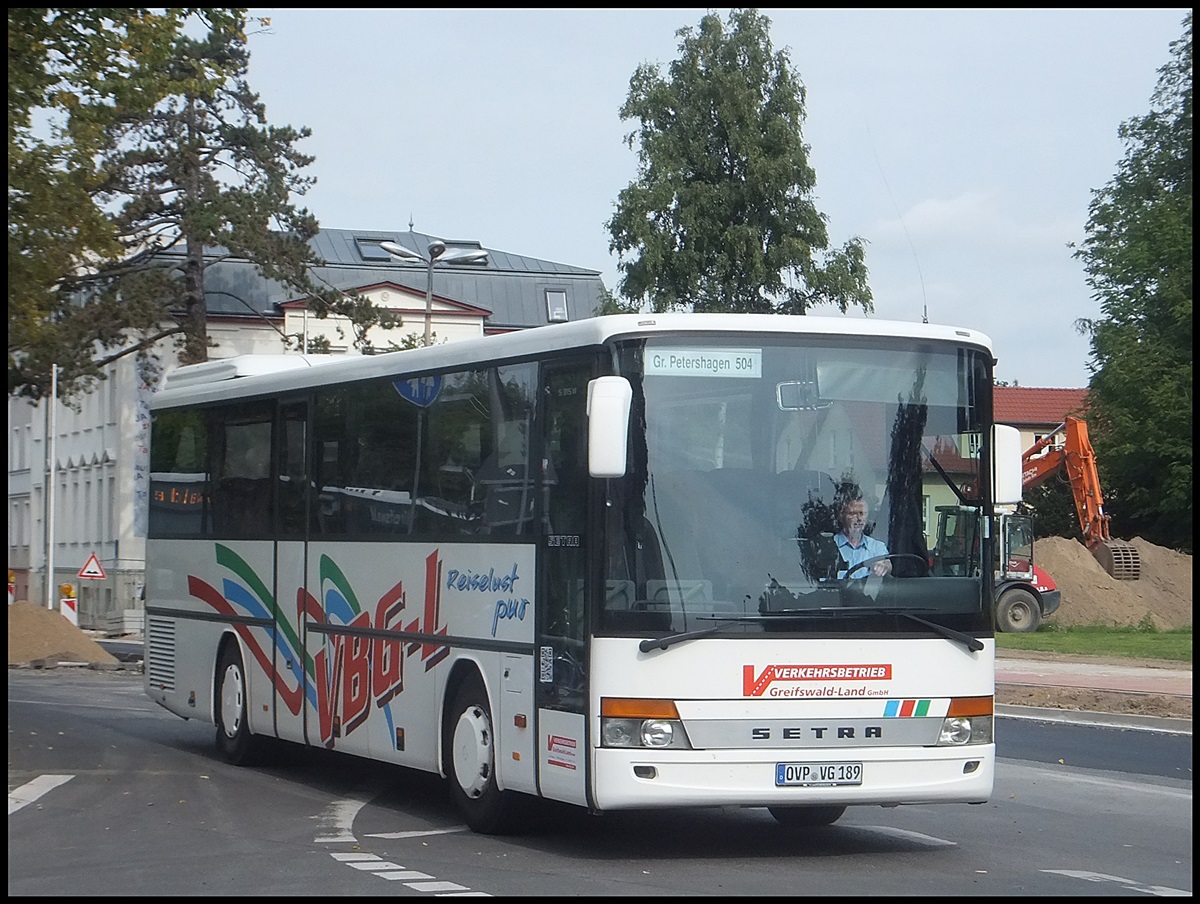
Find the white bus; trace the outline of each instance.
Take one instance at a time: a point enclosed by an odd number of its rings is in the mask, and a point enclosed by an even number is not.
[[[831,824],[848,806],[987,801],[993,787],[994,606],[991,568],[935,573],[928,544],[935,504],[949,500],[980,521],[978,562],[992,562],[990,519],[996,503],[1020,499],[1020,442],[1015,430],[992,423],[992,352],[987,336],[961,328],[814,316],[670,314],[609,316],[379,356],[318,360],[299,356],[232,359],[180,368],[153,399],[144,678],[147,695],[179,716],[212,721],[219,750],[234,764],[262,759],[277,738],[441,774],[469,827],[483,834],[519,830],[530,797],[568,802],[597,813],[628,808],[762,806],[788,826]],[[886,557],[855,564],[839,536],[839,505],[848,497],[866,505],[870,539],[886,545]]]

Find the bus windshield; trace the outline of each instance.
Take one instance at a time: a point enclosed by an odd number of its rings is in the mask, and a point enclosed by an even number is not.
[[[610,481],[605,502],[606,592],[596,628],[602,633],[657,635],[696,630],[729,619],[728,633],[778,631],[912,631],[913,619],[899,617],[899,610],[959,630],[981,630],[990,625],[981,574],[934,574],[930,565],[938,505],[952,503],[977,512],[983,511],[981,463],[989,453],[983,399],[990,410],[988,363],[982,351],[908,340],[809,336],[740,338],[710,336],[657,338],[620,343],[616,360],[635,390],[627,475]]]

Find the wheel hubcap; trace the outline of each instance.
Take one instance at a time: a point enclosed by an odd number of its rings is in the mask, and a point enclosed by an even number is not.
[[[221,715],[222,723],[226,735],[231,738],[235,737],[239,729],[244,700],[244,689],[241,671],[234,665],[229,665],[226,670],[222,683],[221,704]]]
[[[492,768],[492,735],[489,719],[479,706],[470,706],[460,715],[454,731],[452,753],[455,776],[459,785],[467,796],[473,799],[481,797],[490,779]]]

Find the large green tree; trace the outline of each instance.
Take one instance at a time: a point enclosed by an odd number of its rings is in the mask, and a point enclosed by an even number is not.
[[[680,55],[664,78],[657,65],[643,64],[634,73],[620,117],[640,123],[626,141],[639,154],[638,179],[620,192],[608,229],[621,273],[619,289],[627,304],[657,311],[676,310],[803,314],[813,305],[832,304],[845,313],[851,306],[873,311],[862,239],[852,238],[840,249],[830,250],[825,218],[812,201],[816,178],[802,133],[806,92],[786,50],[773,51],[769,19],[751,9],[734,9],[724,24],[715,13],[703,16],[696,31],[689,27],[678,30]]]
[[[1158,544],[1191,552],[1194,503],[1192,484],[1192,290],[1192,41],[1190,12],[1181,38],[1170,45],[1171,60],[1160,69],[1150,114],[1125,121],[1118,130],[1126,149],[1113,180],[1093,193],[1084,242],[1076,249],[1103,315],[1078,325],[1091,336],[1090,427],[1114,533],[1123,538],[1139,536]]]
[[[156,100],[137,76],[140,59],[167,46],[180,25],[180,16],[173,13],[154,14],[145,9],[56,9],[10,9],[8,13],[8,213],[9,393],[28,387],[27,395],[41,396],[48,381],[48,367],[39,363],[64,329],[61,311],[69,295],[63,290],[82,263],[118,260],[122,251],[115,224],[96,201],[93,160],[104,151],[104,136],[91,129],[74,128],[68,112],[85,105],[121,105],[147,112]]]
[[[318,263],[308,241],[319,230],[316,218],[292,202],[316,181],[302,172],[313,160],[297,148],[310,130],[269,125],[263,105],[247,84],[247,26],[268,26],[268,20],[248,19],[245,9],[117,10],[38,9],[9,11],[10,73],[20,66],[23,78],[15,91],[10,78],[10,295],[9,392],[37,399],[47,393],[52,363],[60,367],[60,391],[67,396],[88,389],[113,359],[133,353],[148,355],[161,340],[173,336],[181,364],[206,360],[208,350],[205,270],[227,256],[252,262],[262,276],[279,281],[298,297],[308,297],[319,315],[344,311],[355,321],[381,319],[376,308],[313,281],[312,266]]]

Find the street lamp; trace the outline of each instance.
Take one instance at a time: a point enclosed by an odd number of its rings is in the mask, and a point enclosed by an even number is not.
[[[458,248],[448,248],[443,241],[435,239],[428,244],[426,256],[390,241],[380,241],[380,247],[395,258],[408,261],[420,261],[426,264],[428,269],[424,331],[424,344],[427,348],[431,343],[431,330],[433,287],[433,267],[437,262],[487,264],[488,252],[482,249]]]

